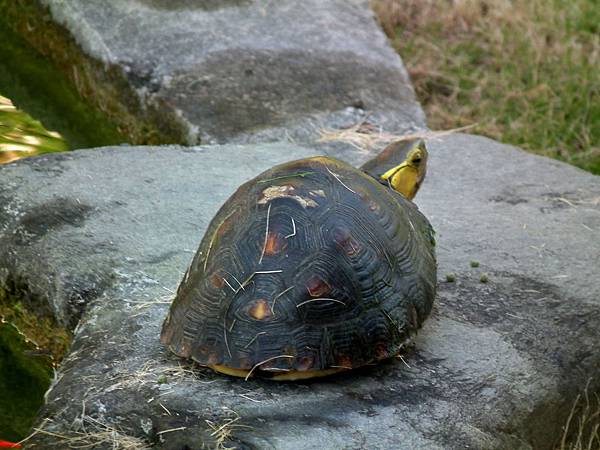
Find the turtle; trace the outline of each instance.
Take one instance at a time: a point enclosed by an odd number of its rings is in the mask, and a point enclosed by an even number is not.
[[[258,375],[278,380],[294,380],[323,376],[360,367],[393,357],[409,342],[431,311],[436,290],[435,232],[427,219],[412,201],[425,176],[428,153],[423,140],[393,142],[381,154],[358,169],[335,158],[320,156],[298,160],[275,166],[242,185],[223,205],[212,220],[190,265],[183,277],[162,327],[161,342],[173,353],[224,374],[247,378]]]

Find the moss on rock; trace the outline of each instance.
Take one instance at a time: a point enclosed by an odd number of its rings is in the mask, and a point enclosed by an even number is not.
[[[77,117],[82,118],[87,116],[91,124],[96,123],[97,115],[102,115],[115,124],[116,130],[113,136],[124,136],[127,142],[134,144],[152,144],[183,143],[187,140],[188,131],[178,118],[158,101],[142,105],[139,96],[134,92],[121,69],[110,66],[106,67],[100,62],[87,57],[71,36],[62,26],[51,20],[49,11],[38,2],[19,0],[0,0],[0,25],[7,30],[11,30],[22,38],[53,65],[53,69],[63,74],[74,87],[88,109],[80,106],[72,113]],[[41,83],[48,89],[55,85],[45,80]],[[119,142],[113,139],[103,145]],[[56,100],[61,102],[61,95],[56,95]]]

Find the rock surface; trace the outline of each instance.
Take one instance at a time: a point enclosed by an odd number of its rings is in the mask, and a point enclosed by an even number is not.
[[[478,137],[457,134],[431,143],[430,171],[416,201],[437,230],[440,286],[435,310],[410,350],[400,359],[358,371],[311,382],[287,383],[234,379],[191,366],[166,352],[157,339],[170,299],[214,212],[239,184],[273,164],[314,154],[316,150],[283,143],[253,146],[175,147],[149,148],[119,147],[44,156],[0,167],[0,289],[20,287],[39,299],[45,298],[64,323],[77,324],[72,354],[65,359],[38,424],[63,438],[39,433],[29,442],[36,448],[65,448],[67,438],[112,448],[104,433],[110,427],[120,431],[110,439],[167,449],[214,447],[220,443],[241,448],[311,449],[464,448],[551,448],[558,438],[574,397],[600,369],[600,283],[596,274],[600,263],[600,178],[572,167]],[[357,165],[370,157],[365,152],[332,153]],[[456,273],[456,283],[444,282],[446,272]],[[590,392],[600,390],[599,378],[591,381]],[[489,283],[479,282],[483,272],[489,274]],[[481,263],[477,269],[469,266],[473,259]]]
[[[118,0],[107,2],[99,0],[39,0],[50,12],[53,20],[62,25],[77,43],[86,58],[101,62],[106,73],[120,73],[141,106],[137,114],[148,115],[155,122],[175,120],[184,131],[178,143],[257,142],[290,139],[296,141],[312,141],[322,127],[352,125],[368,116],[369,120],[391,132],[405,132],[425,127],[425,120],[399,56],[389,46],[365,0],[310,0],[299,2],[292,0],[169,1],[155,0]],[[65,58],[55,50],[44,49],[45,42],[31,39],[50,58]],[[127,104],[130,96],[122,90],[121,80],[114,79],[114,86],[123,93],[122,101]],[[20,33],[39,32],[23,26]],[[158,129],[164,129],[166,124],[157,123]],[[159,111],[154,116],[146,110]],[[78,66],[75,58],[71,63]]]

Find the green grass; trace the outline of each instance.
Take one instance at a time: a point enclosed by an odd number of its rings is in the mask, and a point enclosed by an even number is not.
[[[0,95],[0,165],[18,159],[50,152],[57,152],[69,150],[68,145],[59,133],[46,130],[40,122],[34,119],[26,113],[15,108],[10,100]]]
[[[4,26],[0,26],[0,96],[5,96],[0,101],[0,164],[11,160],[18,156],[33,156],[41,153],[71,149],[87,148],[118,144],[127,141],[116,126],[102,113],[94,109],[85,102],[68,79],[17,35]],[[46,129],[54,131],[49,133]]]
[[[401,55],[411,76],[418,97],[425,109],[431,129],[446,129],[478,124],[470,131],[519,146],[529,151],[566,161],[600,175],[600,0],[374,0],[374,7],[386,32]]]
[[[372,4],[386,33],[404,61],[432,129],[448,129],[477,124],[470,131],[519,146],[529,151],[565,161],[600,175],[600,0],[372,0]],[[573,403],[573,410],[564,428],[562,441],[556,444],[560,450],[600,450],[600,398],[586,391],[583,402],[580,396]]]
[[[33,313],[30,307],[0,288],[0,439],[15,441],[23,438],[27,435],[39,408],[43,405],[45,392],[48,388],[53,374],[53,368],[62,360],[70,344],[70,334],[56,323],[52,318]]]
[[[0,321],[0,381],[0,438],[13,441],[20,440],[26,436],[38,410],[42,406],[44,394],[50,384],[52,376],[52,364],[51,359],[44,355],[39,355],[35,346],[26,340],[13,325]]]
[[[35,313],[25,304],[5,295],[0,289],[0,318],[17,327],[23,335],[37,344],[44,353],[52,357],[53,361],[57,364],[62,360],[70,345],[71,338],[70,334],[67,330],[60,326],[50,317]]]
[[[588,391],[589,381],[588,385],[582,393],[576,397],[566,423],[561,441],[557,449],[560,450],[596,450],[600,449],[600,394],[593,395]]]

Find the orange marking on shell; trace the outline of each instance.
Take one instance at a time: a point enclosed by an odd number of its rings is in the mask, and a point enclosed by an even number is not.
[[[217,237],[221,238],[227,232],[232,228],[233,220],[234,219],[230,216],[222,222],[217,230]]]
[[[389,355],[386,344],[382,343],[378,343],[375,347],[375,358],[379,360],[387,358]]]
[[[210,277],[210,282],[212,286],[218,289],[222,288],[224,285],[224,278],[220,276],[219,272],[214,272]]]
[[[188,357],[191,353],[191,347],[189,343],[190,342],[184,342],[179,348],[177,352],[175,353],[177,354],[184,357]]]
[[[283,369],[288,369],[293,366],[294,358],[275,358],[262,364],[258,367],[262,370]]]
[[[299,359],[297,365],[297,370],[300,371],[306,371],[311,369],[314,365],[314,358],[311,356],[304,356],[300,358]]]
[[[345,355],[337,355],[335,359],[336,359],[336,366],[347,368],[352,368],[352,361],[350,357]]]
[[[368,206],[370,211],[375,212],[375,211],[379,211],[380,207],[378,203],[374,201],[369,201]]]
[[[267,301],[263,299],[259,299],[254,301],[251,307],[249,308],[248,313],[251,317],[257,320],[264,320],[272,317],[272,313]]]
[[[197,353],[206,358],[209,352],[209,348],[206,346],[201,346],[197,348]]]
[[[254,364],[252,364],[251,360],[247,357],[242,357],[241,359],[240,357],[238,364],[240,369],[250,369],[252,368]]]
[[[361,248],[360,244],[357,240],[353,238],[349,230],[342,228],[336,228],[333,233],[333,236],[336,243],[348,256],[353,256],[360,252]]]
[[[359,187],[356,187],[354,188],[360,199],[365,202],[369,200],[369,192],[365,191],[364,189]]]
[[[415,330],[419,328],[419,318],[418,313],[415,307],[413,306],[411,310],[411,319],[412,325]]]
[[[308,292],[311,297],[321,297],[327,295],[331,290],[331,286],[324,280],[317,275],[313,275],[309,279],[306,284],[306,288]]]
[[[278,233],[273,232],[269,232],[267,236],[265,247],[264,255],[269,256],[273,256],[282,251],[285,246],[285,242],[280,237]]]
[[[207,364],[212,365],[220,363],[220,358],[218,354],[212,353],[208,356],[207,363]]]

